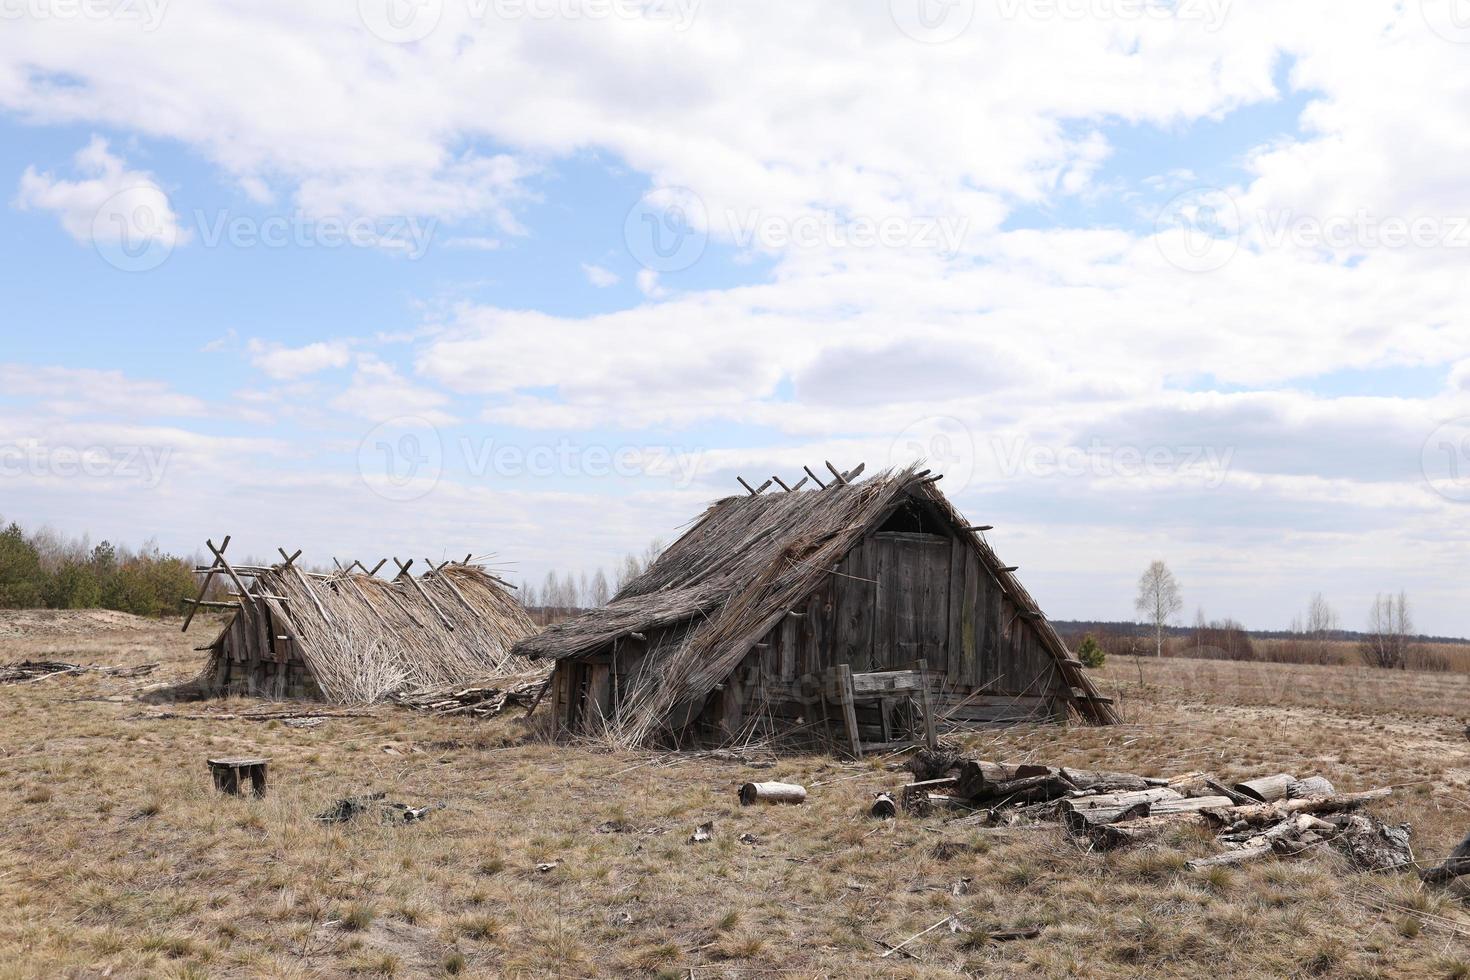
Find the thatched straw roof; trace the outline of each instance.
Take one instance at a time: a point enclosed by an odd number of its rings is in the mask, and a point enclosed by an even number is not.
[[[511,652],[514,644],[538,630],[518,601],[497,578],[473,564],[451,564],[414,579],[402,574],[392,581],[366,574],[311,575],[289,564],[239,569],[240,574],[253,578],[253,601],[268,607],[273,621],[288,631],[326,699],[339,703],[369,703],[403,690],[469,682],[521,672],[533,666]],[[222,656],[229,625],[211,645],[214,657]]]
[[[971,543],[1018,608],[1026,612],[1069,681],[1089,695],[1096,694],[1029,593],[961,516],[917,465],[850,485],[836,484],[820,490],[748,495],[715,502],[646,572],[623,588],[608,606],[553,626],[517,644],[514,653],[535,659],[562,659],[598,653],[618,638],[683,623],[686,628],[670,632],[676,639],[651,651],[626,694],[616,724],[627,741],[643,741],[660,731],[675,708],[704,698],[734,669],[750,649],[791,608],[803,601],[866,533],[908,499],[924,502]],[[1101,701],[1078,706],[1084,717],[1103,723],[1117,718]]]

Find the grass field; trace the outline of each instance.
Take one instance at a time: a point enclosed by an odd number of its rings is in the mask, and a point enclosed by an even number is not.
[[[1052,829],[1003,833],[949,828],[939,818],[873,823],[864,814],[873,793],[905,781],[878,761],[857,765],[817,756],[779,758],[767,769],[717,759],[558,746],[530,736],[520,720],[442,720],[387,707],[309,728],[240,720],[149,719],[161,708],[133,699],[140,686],[192,677],[203,657],[190,651],[210,630],[61,614],[0,619],[0,661],[32,656],[118,665],[162,662],[154,677],[134,681],[86,675],[1,687],[0,976],[725,976],[1470,977],[1470,913],[1454,895],[1422,891],[1413,876],[1356,876],[1332,853],[1229,871],[1186,872],[1184,858],[1211,852],[1206,838],[1189,835],[1156,849],[1090,855]],[[1172,660],[1123,660],[1099,673],[1130,721],[1116,729],[1025,727],[962,737],[979,754],[1166,774],[1202,768],[1235,778],[1284,771],[1327,774],[1341,789],[1400,786],[1378,817],[1414,825],[1417,852],[1437,858],[1470,830],[1470,744],[1464,736],[1470,676]],[[312,817],[339,797],[375,790],[414,805],[443,800],[447,807],[420,824],[323,826]],[[220,797],[210,789],[205,757],[247,753],[271,757],[271,791],[264,801]],[[739,808],[734,788],[752,778],[803,782],[811,797],[801,808]],[[975,932],[934,931],[911,945],[914,958],[880,958],[884,950],[953,913]],[[1045,925],[1040,938],[993,945],[975,938],[986,929]],[[238,712],[258,705],[237,701],[175,706],[182,712]],[[688,843],[695,826],[713,820],[713,841]]]

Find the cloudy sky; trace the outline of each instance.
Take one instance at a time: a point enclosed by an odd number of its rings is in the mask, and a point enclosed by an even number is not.
[[[803,464],[880,467],[924,456],[1054,617],[1127,618],[1141,568],[1164,557],[1183,583],[1187,609],[1279,629],[1320,589],[1357,628],[1375,591],[1408,590],[1422,630],[1470,636],[1470,274],[1470,4],[1460,0],[870,0],[805,4],[757,0],[0,0],[0,513],[7,519],[193,552],[206,536],[234,535],[240,553],[304,547],[308,558],[496,554],[517,579],[605,564],[677,529],[744,477],[796,479]]]

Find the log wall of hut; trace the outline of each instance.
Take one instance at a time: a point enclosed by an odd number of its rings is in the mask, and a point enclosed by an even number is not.
[[[267,608],[252,604],[235,616],[216,642],[224,654],[217,659],[212,683],[215,691],[225,695],[287,699],[320,699],[322,695],[308,666],[299,654],[296,643],[283,623],[278,623]]]

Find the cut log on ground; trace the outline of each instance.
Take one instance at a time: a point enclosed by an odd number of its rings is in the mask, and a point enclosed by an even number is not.
[[[1236,784],[1233,789],[1237,792],[1261,803],[1268,803],[1286,798],[1291,786],[1298,781],[1294,775],[1282,774],[1260,778]]]
[[[1053,775],[1058,771],[1046,766],[1031,764],[1004,764],[985,761],[968,760],[960,765],[957,789],[957,795],[973,799],[994,795],[992,787],[1022,779]]]
[[[1177,828],[1188,827],[1204,828],[1208,825],[1202,814],[1197,812],[1182,812],[1141,818],[1119,823],[1094,825],[1086,828],[1086,836],[1092,845],[1101,850],[1110,850],[1154,841]]]
[[[1388,797],[1392,794],[1392,788],[1382,788],[1364,792],[1295,800],[1283,800],[1272,803],[1209,810],[1205,811],[1218,826],[1232,827],[1238,824],[1249,826],[1273,825],[1297,813],[1306,813],[1316,815],[1339,813],[1354,810],[1370,802]]]
[[[988,802],[1001,801],[1008,803],[1038,803],[1059,799],[1075,791],[1075,787],[1057,772],[1015,779],[1009,782],[987,784],[984,794],[976,799]]]
[[[1125,773],[1074,769],[1063,767],[1060,771],[1060,775],[1079,790],[1100,793],[1111,793],[1137,791],[1149,789],[1149,783],[1142,777]]]
[[[1443,885],[1463,876],[1470,875],[1470,834],[1465,838],[1442,864],[1421,872],[1423,882],[1434,885]]]
[[[1182,813],[1195,813],[1229,806],[1230,802],[1228,798],[1220,796],[1207,796],[1203,797],[1189,797],[1177,800],[1166,799],[1150,804],[1149,816],[1161,816]]]
[[[1075,833],[1083,833],[1090,827],[1110,824],[1150,815],[1150,808],[1153,804],[1171,800],[1176,801],[1185,799],[1179,794],[1165,786],[1151,789],[1133,792],[1080,797],[1061,801],[1059,807],[1064,823]]]
[[[800,804],[807,799],[807,790],[800,785],[780,782],[765,782],[763,783],[746,783],[739,788],[739,798],[742,805],[749,806],[759,802],[778,804]]]
[[[897,805],[892,796],[886,793],[878,793],[870,809],[870,816],[877,819],[889,819],[897,816]]]
[[[1209,857],[1188,861],[1185,866],[1192,871],[1215,867],[1236,865],[1270,856],[1274,853],[1273,848],[1270,844],[1264,844],[1238,850],[1230,851]]]
[[[1336,794],[1335,786],[1325,777],[1319,775],[1295,782],[1288,787],[1287,797],[1293,799],[1332,796]]]

